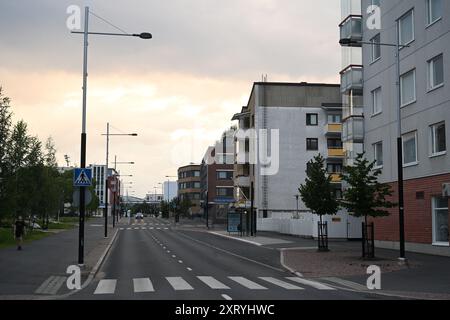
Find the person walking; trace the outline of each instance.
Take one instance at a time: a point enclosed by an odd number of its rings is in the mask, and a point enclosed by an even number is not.
[[[23,216],[18,216],[14,224],[14,233],[17,245],[17,250],[22,250],[23,237],[25,234],[25,223],[22,217]]]

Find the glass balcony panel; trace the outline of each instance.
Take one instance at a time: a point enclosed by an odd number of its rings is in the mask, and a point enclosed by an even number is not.
[[[349,40],[360,41],[362,40],[362,17],[360,16],[348,16],[347,19],[340,24],[340,38],[341,40],[345,39]],[[354,44],[351,46],[356,46],[360,48],[361,44]]]
[[[349,90],[361,90],[362,92],[363,86],[363,71],[362,67],[358,66],[351,66],[345,70],[341,73],[341,92],[345,92]]]

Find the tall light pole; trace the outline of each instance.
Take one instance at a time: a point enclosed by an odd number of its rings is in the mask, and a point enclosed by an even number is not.
[[[89,8],[87,5],[85,8],[84,31],[80,32],[76,31],[70,31],[73,33],[82,34],[84,35],[83,46],[83,85],[82,89],[83,93],[82,98],[82,127],[81,138],[80,167],[84,169],[86,166],[86,139],[87,141],[86,122],[87,96],[87,88],[88,66],[87,62],[88,56],[88,35],[90,34],[114,36],[131,36],[138,37],[142,39],[151,39],[152,35],[146,32],[138,34],[119,34],[109,33],[89,32]],[[85,187],[80,187],[79,212],[79,239],[78,262],[79,266],[84,264],[84,234],[85,212]]]
[[[116,188],[113,193],[114,194],[113,207],[112,213],[113,221],[113,229],[115,226],[116,210],[117,194],[116,196],[117,190],[117,188]],[[114,165],[114,169],[115,173],[114,176],[120,176],[120,174],[117,174],[117,164],[128,164],[133,165],[136,163],[134,162],[117,162],[117,157],[115,154]],[[129,134],[133,136],[136,135],[138,135],[133,133],[134,134]]]
[[[295,195],[296,201],[296,217],[298,220],[299,216],[299,211],[298,207],[299,203],[299,195],[297,194]]]
[[[397,44],[387,43],[376,43],[360,41],[348,39],[341,39],[340,44],[349,46],[359,44],[364,45],[375,45],[391,47],[396,47],[396,75],[397,97],[397,138],[397,156],[398,178],[398,195],[399,201],[398,205],[399,213],[399,239],[400,255],[399,260],[404,261],[406,260],[405,253],[405,241],[404,218],[404,197],[403,164],[402,126],[401,125],[401,88],[400,81],[401,83],[400,66],[400,50],[410,45],[401,45],[399,37],[398,22],[397,23]]]
[[[123,134],[111,134],[110,131],[110,125],[108,121],[107,125],[107,129],[106,134],[102,134],[102,136],[106,136],[106,165],[104,175],[105,187],[104,206],[105,204],[104,211],[104,236],[106,239],[108,232],[108,194],[109,193],[108,186],[108,176],[109,151],[109,137],[112,136],[137,136],[137,133]],[[115,226],[115,222],[113,218],[113,229]],[[116,184],[115,188],[119,187]]]

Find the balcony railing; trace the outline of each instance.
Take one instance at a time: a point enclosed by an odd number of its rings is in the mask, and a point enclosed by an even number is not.
[[[351,141],[354,142],[359,143],[363,142],[364,138],[364,120],[363,116],[352,116],[344,120],[342,134],[342,140],[343,142],[347,142]]]
[[[341,183],[342,181],[342,177],[341,179],[340,173],[332,173],[330,174],[331,178],[331,182],[334,183]]]
[[[340,41],[344,40],[361,41],[362,39],[362,16],[360,15],[350,15],[339,25],[340,29]],[[361,46],[361,44],[352,44],[352,46]]]
[[[337,158],[343,158],[345,156],[345,152],[343,148],[341,146],[340,148],[336,147],[337,148],[328,148],[328,157]]]
[[[346,92],[350,90],[358,90],[362,91],[363,89],[363,70],[362,66],[358,65],[351,65],[344,69],[341,73],[341,91],[342,93]]]
[[[325,133],[326,135],[331,134],[335,135],[343,133],[342,132],[342,124],[335,123],[337,124],[326,124],[325,127]]]

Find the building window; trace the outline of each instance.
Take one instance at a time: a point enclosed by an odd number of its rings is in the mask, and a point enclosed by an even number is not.
[[[234,197],[234,189],[232,187],[228,188],[224,187],[217,187],[216,190],[216,195],[219,197],[230,197],[230,198]]]
[[[308,151],[318,151],[318,139],[316,138],[307,138],[306,141],[306,146]]]
[[[342,164],[338,163],[328,163],[327,166],[327,172],[330,174],[334,174],[343,172],[342,171]]]
[[[372,110],[373,116],[382,112],[382,106],[381,91],[381,87],[379,87],[371,92],[372,96]]]
[[[371,46],[372,62],[373,62],[381,58],[381,51],[380,38],[381,38],[380,34],[378,34],[369,41],[373,44]]]
[[[438,244],[449,245],[449,235],[448,228],[449,224],[448,219],[449,213],[448,202],[447,198],[437,197],[432,197],[432,204],[433,218],[432,216],[433,224],[433,243]]]
[[[327,145],[329,149],[341,149],[343,146],[341,139],[327,139]]]
[[[417,163],[417,131],[415,131],[410,133],[403,135],[402,139],[403,141],[403,164],[406,165],[412,165]]]
[[[217,180],[233,180],[233,171],[217,171]]]
[[[194,171],[194,177],[200,177],[200,171]]]
[[[330,114],[327,116],[327,120],[328,124],[341,124],[342,122],[342,116],[339,114]]]
[[[400,45],[406,45],[413,41],[414,39],[414,14],[412,9],[410,12],[409,12],[399,19],[398,24]]]
[[[431,90],[443,85],[444,81],[443,55],[442,54],[428,61],[428,89]]]
[[[415,101],[416,99],[416,89],[415,87],[416,83],[415,78],[416,74],[415,73],[415,69],[404,74],[400,77],[401,95],[401,105],[404,106],[409,104]]]
[[[444,154],[446,151],[446,133],[445,122],[442,122],[437,124],[430,126],[431,141],[431,155],[434,156]]]
[[[317,126],[318,124],[318,114],[307,114],[306,117],[306,124],[309,126]]]
[[[378,143],[373,144],[375,164],[377,168],[381,168],[383,165],[383,153],[382,142],[378,142]]]
[[[427,0],[427,21],[428,25],[431,25],[442,17],[442,0]]]

